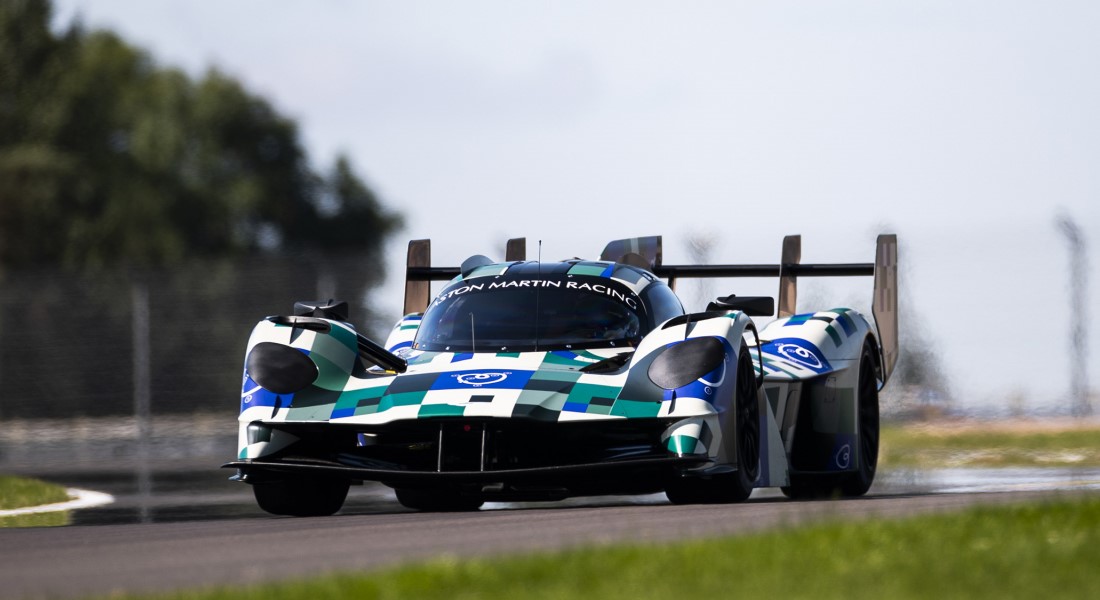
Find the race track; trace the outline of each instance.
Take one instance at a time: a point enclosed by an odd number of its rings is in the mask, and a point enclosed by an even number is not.
[[[144,591],[280,580],[338,570],[372,569],[408,560],[445,556],[461,557],[533,551],[624,541],[654,542],[732,534],[826,519],[862,519],[875,516],[895,517],[950,510],[977,503],[1023,502],[1067,493],[1097,493],[1088,486],[1089,492],[1060,490],[963,493],[900,492],[891,490],[855,500],[793,502],[768,494],[739,505],[672,506],[659,497],[590,499],[570,503],[496,507],[472,513],[436,514],[406,512],[381,491],[360,493],[341,514],[328,518],[270,518],[244,503],[232,511],[220,510],[221,516],[203,520],[201,507],[192,517],[145,523],[124,522],[35,529],[0,530],[0,579],[3,598],[74,597],[118,591]],[[120,509],[109,521],[131,520]],[[242,498],[240,488],[234,488],[234,504]]]

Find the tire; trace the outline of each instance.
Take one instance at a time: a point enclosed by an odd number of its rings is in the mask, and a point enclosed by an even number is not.
[[[857,470],[842,483],[841,491],[844,496],[855,497],[865,495],[873,483],[876,473],[880,434],[879,405],[874,344],[868,340],[864,345],[861,358],[857,396],[858,405],[859,449]]]
[[[782,494],[792,499],[836,499],[842,497],[857,497],[866,494],[873,482],[877,466],[879,439],[879,406],[874,343],[869,338],[864,344],[860,359],[857,383],[858,432],[859,442],[858,463],[855,472],[844,474],[838,477],[824,477],[820,475],[807,477],[791,476],[791,485],[781,487]]]
[[[718,474],[708,478],[698,477],[685,477],[671,482],[666,488],[666,495],[673,504],[710,504],[742,502],[749,497],[759,476],[760,452],[760,424],[758,394],[754,367],[746,345],[742,343],[738,360],[737,377],[733,410],[735,415],[734,438],[738,467],[735,472]]]
[[[398,501],[405,507],[424,512],[464,512],[477,510],[483,505],[484,501],[481,497],[473,495],[465,495],[456,490],[444,489],[419,489],[399,488],[395,490]]]
[[[259,507],[270,514],[293,516],[325,516],[334,514],[341,508],[346,498],[351,482],[345,479],[318,477],[294,477],[285,479],[266,481],[258,481],[252,484],[254,494]]]

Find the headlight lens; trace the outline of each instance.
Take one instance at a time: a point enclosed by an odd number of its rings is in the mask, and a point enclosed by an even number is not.
[[[714,337],[702,337],[689,339],[667,347],[651,364],[648,371],[649,379],[662,388],[669,390],[678,389],[713,371],[725,362],[726,352],[722,343]]]
[[[262,387],[277,394],[288,394],[296,392],[312,384],[318,377],[318,368],[307,355],[297,349],[273,342],[262,342],[255,345],[246,359],[246,368],[250,377]]]

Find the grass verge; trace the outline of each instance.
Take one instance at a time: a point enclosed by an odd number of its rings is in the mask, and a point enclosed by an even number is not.
[[[560,553],[511,558],[465,560],[447,559],[365,575],[333,575],[304,581],[130,598],[173,598],[193,600],[245,599],[282,600],[354,598],[359,599],[429,599],[496,598],[617,599],[732,597],[880,599],[885,598],[1034,598],[1055,593],[1058,598],[1096,598],[1100,586],[1100,498],[1085,498],[1014,507],[981,507],[950,515],[926,516],[903,520],[827,524],[740,537],[672,544],[598,547]]]
[[[1000,423],[895,425],[883,427],[881,437],[880,466],[887,467],[941,468],[949,467],[1100,467],[1100,427],[1094,423],[1090,425],[1037,423],[1026,423]]]
[[[0,510],[20,508],[62,502],[69,499],[64,487],[34,479],[15,476],[0,476]],[[50,513],[0,517],[0,527],[21,527],[65,525],[68,521],[67,512]]]
[[[70,513],[67,511],[59,511],[55,512],[31,514],[4,517],[0,517],[0,528],[52,527],[68,525],[70,521]]]

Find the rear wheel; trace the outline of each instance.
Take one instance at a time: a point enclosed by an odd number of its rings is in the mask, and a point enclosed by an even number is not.
[[[478,510],[485,502],[480,496],[463,494],[457,490],[445,489],[421,489],[399,488],[395,490],[398,501],[405,507],[425,512],[461,512]]]
[[[713,475],[708,478],[696,477],[686,477],[670,483],[666,490],[667,497],[675,504],[726,503],[742,502],[749,497],[759,474],[760,448],[760,425],[758,399],[754,366],[746,345],[742,343],[738,360],[737,375],[733,410],[734,414],[733,442],[736,446],[737,471]],[[730,441],[728,435],[725,440]]]
[[[267,481],[258,481],[252,484],[254,494],[259,507],[270,514],[294,516],[325,516],[333,514],[341,508],[346,498],[351,483],[347,479],[315,477],[292,477],[290,478]]]
[[[878,389],[878,383],[875,369],[874,346],[868,341],[864,346],[860,364],[858,391],[859,413],[859,458],[857,471],[849,476],[840,487],[844,496],[862,496],[868,491],[872,484],[876,473],[880,431]]]
[[[792,499],[813,499],[863,496],[870,489],[875,476],[879,443],[879,406],[874,343],[869,338],[864,344],[859,365],[857,390],[859,451],[856,471],[836,476],[791,476],[791,485],[780,488],[783,494]]]

